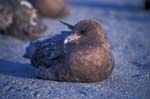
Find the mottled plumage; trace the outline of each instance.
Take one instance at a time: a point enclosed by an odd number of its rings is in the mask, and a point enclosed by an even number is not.
[[[66,4],[65,0],[27,0],[30,2],[34,5],[35,9],[36,7],[39,12],[41,16],[53,18],[58,18],[66,16],[70,14],[71,10],[70,9]]]
[[[71,32],[59,34],[60,35],[54,35],[42,40],[38,40],[31,43],[27,49],[26,57],[31,59],[31,64],[35,67],[38,78],[39,77],[46,79],[61,81],[80,82],[94,82],[101,81],[105,79],[109,76],[113,69],[113,58],[110,51],[109,50],[108,42],[106,36],[106,35],[102,27],[96,21],[92,20],[82,20],[75,25]],[[69,24],[69,28],[71,28]]]
[[[0,0],[0,29],[0,33],[11,35],[21,39],[32,39],[40,37],[40,35],[46,28],[40,21],[36,12],[36,9],[32,7],[32,6],[29,2],[22,0]]]

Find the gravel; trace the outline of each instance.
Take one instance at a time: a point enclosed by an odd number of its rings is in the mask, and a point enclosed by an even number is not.
[[[95,99],[99,98],[104,99],[150,99],[150,29],[150,13],[143,10],[142,7],[142,0],[130,1],[132,0],[117,0],[121,2],[117,2],[114,0],[95,0],[81,1],[82,4],[80,6],[75,4],[80,0],[76,1],[70,0],[73,11],[72,15],[63,19],[59,19],[67,22],[71,24],[75,24],[77,22],[82,19],[89,18],[95,19],[99,21],[105,29],[110,43],[110,48],[114,56],[115,62],[115,66],[114,70],[112,74],[108,79],[101,82],[93,83],[79,83],[59,82],[44,80],[39,79],[35,77],[33,68],[30,64],[30,62],[22,57],[29,42],[24,42],[8,36],[0,35],[0,99],[62,99],[80,99]],[[126,10],[106,9],[107,7],[106,5],[103,7],[96,7],[96,8],[91,5],[85,6],[84,2],[96,2],[102,4],[117,5],[129,4],[135,6],[139,6],[139,8],[131,11]],[[46,36],[52,33],[57,33],[63,30],[67,30],[67,27],[61,24],[57,20],[45,19],[41,20],[49,27],[44,36]],[[110,1],[112,2],[105,2]]]

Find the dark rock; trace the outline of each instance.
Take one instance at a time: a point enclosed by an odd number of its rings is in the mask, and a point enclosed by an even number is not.
[[[145,8],[146,10],[150,10],[150,0],[145,0]]]

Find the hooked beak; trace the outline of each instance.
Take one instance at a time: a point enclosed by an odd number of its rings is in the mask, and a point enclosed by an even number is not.
[[[66,45],[67,44],[73,42],[77,43],[80,38],[80,36],[75,33],[76,34],[73,34],[69,36],[64,40],[64,44]]]

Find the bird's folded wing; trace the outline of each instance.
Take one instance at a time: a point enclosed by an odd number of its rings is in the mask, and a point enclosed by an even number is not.
[[[61,34],[57,34],[51,35],[46,38],[42,38],[31,42],[27,48],[26,47],[26,52],[24,56],[26,58],[31,59],[31,61],[32,65],[36,66],[43,65],[48,65],[57,63],[58,60],[59,62],[59,58],[63,56],[64,52],[64,41],[67,36],[70,35],[70,32],[66,32],[64,30]]]

